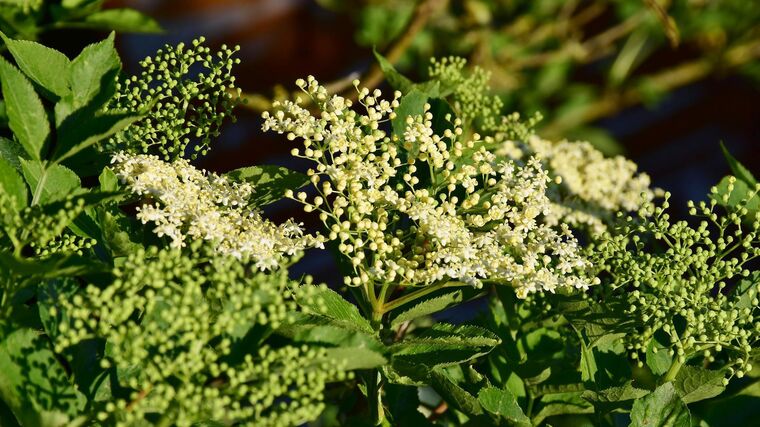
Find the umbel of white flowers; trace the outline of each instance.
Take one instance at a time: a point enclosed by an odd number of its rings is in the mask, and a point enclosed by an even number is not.
[[[381,99],[381,91],[357,88],[363,113],[357,113],[348,99],[328,93],[313,77],[296,82],[322,111],[316,117],[297,101],[276,102],[272,113],[264,112],[264,129],[286,134],[289,140],[303,139],[304,149],[292,149],[292,155],[312,160],[316,167],[307,172],[320,194],[308,201],[305,193],[288,194],[305,204],[305,211],[318,211],[329,232],[328,236],[353,265],[355,274],[346,281],[353,286],[390,284],[422,286],[444,281],[460,281],[479,287],[484,280],[513,285],[520,297],[534,291],[551,291],[563,287],[585,288],[592,283],[580,273],[589,265],[579,253],[577,242],[566,225],[550,226],[540,219],[551,213],[552,205],[546,194],[549,177],[537,159],[530,159],[523,167],[511,161],[499,162],[477,133],[465,140],[459,119],[445,118],[452,125],[440,135],[435,133],[430,105],[425,105],[423,114],[407,116],[403,135],[391,135],[382,129],[383,122],[397,118],[400,92],[390,101]]]
[[[309,247],[322,247],[322,236],[304,235],[302,227],[290,220],[281,225],[277,225],[261,217],[260,212],[248,202],[255,190],[249,183],[232,182],[226,177],[196,169],[184,159],[177,159],[171,163],[165,162],[155,156],[119,153],[113,156],[114,171],[131,192],[151,199],[138,208],[137,216],[144,224],[150,222],[156,224],[154,231],[158,236],[167,236],[170,240],[170,246],[176,248],[184,246],[187,240],[199,239],[214,242],[219,253],[231,255],[239,259],[251,259],[260,270],[273,269],[282,264],[284,255],[292,255]]]

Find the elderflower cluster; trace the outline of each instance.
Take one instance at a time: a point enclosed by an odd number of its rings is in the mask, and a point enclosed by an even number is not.
[[[202,45],[206,39],[202,37],[193,41],[190,47],[181,42],[175,47],[167,46],[141,61],[142,73],[117,82],[116,93],[108,105],[108,109],[137,111],[150,107],[149,114],[129,126],[109,141],[108,145],[111,151],[125,150],[135,153],[155,153],[167,160],[183,157],[189,145],[193,143],[191,156],[193,160],[200,154],[206,155],[211,141],[219,135],[222,122],[229,117],[233,119],[232,112],[239,99],[239,90],[235,85],[235,77],[231,75],[232,67],[241,60],[232,58],[240,47],[229,48],[223,44],[220,51],[212,53],[211,49]]]
[[[514,159],[540,157],[544,166],[559,184],[550,188],[549,196],[552,201],[553,207],[550,214],[545,217],[545,221],[550,224],[566,223],[572,226],[584,226],[593,234],[603,233],[613,220],[616,212],[622,211],[629,212],[637,211],[643,201],[651,201],[655,196],[656,191],[651,188],[649,175],[637,172],[637,164],[621,156],[607,158],[589,143],[582,141],[575,142],[565,141],[556,142],[545,140],[533,134],[523,142],[505,140],[497,152],[498,155]]]
[[[137,217],[144,224],[150,222],[155,224],[154,232],[159,236],[167,236],[170,240],[170,246],[177,248],[184,246],[188,240],[198,239],[213,242],[218,252],[240,259],[252,259],[260,270],[273,269],[280,265],[285,255],[291,256],[309,247],[322,246],[322,236],[304,235],[302,228],[291,220],[279,226],[263,218],[258,210],[247,205],[255,189],[248,183],[231,182],[227,177],[197,169],[183,159],[178,159],[171,163],[164,162],[155,156],[118,153],[113,157],[114,171],[131,192],[150,199],[138,208]]]
[[[244,339],[252,329],[267,327],[275,328],[291,319],[290,312],[296,309],[294,302],[285,298],[289,290],[287,272],[257,273],[237,259],[212,253],[196,242],[188,251],[151,248],[132,253],[112,272],[114,279],[108,286],[90,285],[72,297],[58,301],[58,308],[68,316],[61,319],[55,344],[57,353],[84,341],[96,338],[107,341],[105,354],[101,361],[102,368],[116,367],[120,385],[129,389],[128,398],[115,398],[104,405],[97,415],[98,422],[109,425],[124,426],[141,424],[151,417],[170,417],[172,425],[189,426],[208,421],[215,425],[284,426],[298,425],[317,418],[324,408],[322,395],[326,381],[346,379],[339,364],[329,363],[322,351],[305,347],[282,346],[274,348]],[[59,317],[59,309],[54,307],[48,314]]]
[[[464,71],[468,60],[460,57],[451,56],[442,58],[431,58],[431,64],[428,70],[429,77],[440,82],[444,94],[451,90],[452,106],[464,123],[470,123],[477,122],[477,127],[485,132],[497,129],[502,120],[501,113],[503,102],[498,96],[491,95],[489,86],[490,72],[476,66],[469,72]]]
[[[616,235],[606,233],[598,246],[590,248],[593,264],[599,268],[599,273],[608,272],[614,281],[611,285],[627,307],[626,314],[634,326],[624,338],[632,358],[638,359],[658,331],[663,332],[670,340],[668,351],[682,363],[694,355],[703,355],[708,362],[727,358],[730,366],[738,366],[736,373],[740,378],[750,368],[750,354],[760,341],[760,314],[757,310],[758,275],[751,272],[751,262],[760,255],[760,214],[747,223],[742,219],[747,213],[746,204],[758,193],[759,187],[725,215],[717,215],[715,202],[690,204],[691,214],[705,219],[696,227],[685,221],[671,222],[668,213],[668,193],[660,208],[647,201],[640,210],[637,219],[629,217]],[[650,249],[659,245],[667,249],[660,251]],[[730,197],[733,190],[730,184],[726,197]]]
[[[382,129],[384,123],[397,117],[400,93],[391,101],[381,99],[380,91],[359,90],[359,102],[366,114],[360,114],[353,110],[351,101],[328,93],[312,76],[297,83],[322,111],[316,117],[296,102],[275,103],[273,113],[264,113],[264,129],[286,134],[289,140],[299,138],[304,141],[304,150],[293,149],[293,155],[314,161],[317,168],[307,171],[319,194],[308,201],[305,193],[287,194],[303,203],[307,211],[318,211],[338,249],[350,260],[356,274],[346,281],[352,285],[392,284],[417,286],[452,280],[480,286],[484,280],[511,284],[522,298],[532,291],[552,291],[560,287],[585,288],[590,284],[575,274],[589,265],[580,255],[577,243],[566,226],[552,227],[540,220],[551,213],[551,204],[545,193],[549,177],[536,159],[523,166],[510,162],[497,163],[495,155],[486,149],[479,135],[464,141],[460,119],[450,120],[451,128],[438,135],[432,128],[433,115],[426,104],[423,114],[406,116],[403,130],[391,135]]]

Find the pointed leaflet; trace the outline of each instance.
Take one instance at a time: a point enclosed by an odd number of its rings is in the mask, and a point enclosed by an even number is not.
[[[81,186],[81,182],[78,176],[72,170],[60,165],[51,165],[46,168],[39,161],[23,160],[21,162],[24,177],[28,184],[32,194],[32,205],[41,204],[47,204],[51,202],[63,199],[70,193]]]
[[[7,38],[4,34],[0,33],[0,37],[2,37],[20,69],[30,78],[46,90],[54,95],[51,100],[56,101],[70,93],[69,82],[69,72],[70,60],[62,53],[35,42],[24,40],[15,40]]]
[[[121,32],[156,33],[163,31],[158,22],[146,15],[134,9],[123,8],[98,11],[87,16],[82,22],[77,24],[77,26],[101,29],[108,29]]]
[[[677,393],[673,383],[669,382],[660,386],[648,395],[634,402],[631,412],[631,427],[690,427],[690,417],[686,406]]]
[[[116,80],[121,68],[121,62],[114,45],[114,33],[111,33],[108,38],[100,42],[92,44],[84,48],[78,56],[71,62],[70,71],[70,81],[71,93],[60,101],[55,107],[56,123],[59,127],[69,115],[86,106],[89,114],[93,114],[109,101],[115,92]]]
[[[12,197],[14,201],[13,205],[17,212],[20,211],[26,207],[28,202],[28,197],[25,183],[14,167],[4,159],[0,157],[0,190]]]
[[[374,330],[370,324],[359,312],[356,306],[347,301],[337,293],[324,285],[316,287],[309,285],[304,285],[296,290],[296,302],[303,308],[323,317],[330,319],[342,327],[372,334]]]
[[[82,123],[77,114],[71,116],[60,125],[58,142],[53,157],[59,163],[85,149],[117,133],[141,118],[143,115],[128,113],[106,113],[97,115]]]
[[[295,190],[304,186],[309,183],[309,178],[305,175],[299,172],[291,170],[287,168],[275,165],[263,165],[240,168],[226,173],[228,177],[235,181],[244,181],[253,185],[255,191],[250,202],[256,206],[262,206],[280,200],[284,195],[286,190]]]
[[[757,181],[750,171],[743,165],[737,161],[737,159],[733,157],[723,142],[721,142],[720,146],[724,156],[733,174],[739,179],[743,181],[747,184],[754,187],[757,183]]]
[[[32,85],[26,77],[16,68],[0,57],[0,80],[2,80],[2,91],[5,102],[10,127],[20,143],[31,158],[39,160],[42,156],[46,144],[50,135],[50,125],[44,108]]]
[[[425,300],[417,304],[411,308],[402,312],[392,320],[391,325],[392,329],[398,327],[401,323],[415,319],[420,317],[438,312],[452,305],[459,303],[463,300],[463,295],[461,290],[456,291]]]
[[[530,419],[524,413],[518,404],[515,397],[510,391],[493,387],[488,387],[480,390],[478,394],[478,401],[485,410],[509,421],[514,423],[530,425]]]
[[[11,165],[19,172],[21,171],[20,159],[24,159],[27,158],[26,154],[22,146],[17,142],[0,136],[0,157],[6,161]]]

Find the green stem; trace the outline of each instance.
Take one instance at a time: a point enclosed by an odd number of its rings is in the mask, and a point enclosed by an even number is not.
[[[426,286],[422,288],[402,296],[381,306],[381,312],[385,313],[436,291],[445,287],[453,287],[470,286],[464,283],[452,281],[453,282],[441,282]]]
[[[373,368],[369,374],[366,382],[368,403],[369,407],[370,415],[373,425],[382,425],[385,419],[384,410],[382,404],[382,389],[381,378],[379,370]]]
[[[677,375],[683,364],[678,356],[676,356],[673,361],[669,369],[666,373],[662,378],[662,383],[666,383],[674,380]]]

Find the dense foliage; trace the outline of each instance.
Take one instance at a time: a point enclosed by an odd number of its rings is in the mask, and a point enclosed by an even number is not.
[[[669,426],[720,425],[727,409],[739,417],[756,403],[760,318],[755,318],[760,282],[760,183],[723,147],[733,174],[714,186],[707,200],[689,203],[690,219],[676,220],[669,215],[669,193],[651,186],[649,177],[623,156],[606,156],[588,142],[548,141],[533,132],[538,116],[523,121],[517,113],[504,116],[505,102],[490,90],[489,72],[454,56],[431,61],[423,82],[413,82],[377,53],[378,66],[394,93],[389,97],[354,80],[352,95],[332,94],[312,76],[296,81],[300,95],[277,101],[262,116],[263,130],[282,134],[293,155],[310,163],[304,174],[276,166],[251,166],[221,174],[199,169],[190,162],[207,152],[242,98],[232,73],[238,48],[208,49],[203,40],[167,47],[141,62],[140,74],[124,75],[112,35],[70,57],[16,34],[2,36],[9,55],[0,64],[5,123],[0,140],[0,426],[123,426],[452,425],[598,425]],[[330,250],[339,264],[345,286],[335,289],[288,275],[292,265],[311,250]],[[325,225],[313,233],[292,219],[278,224],[265,217],[262,207],[282,199],[294,199]],[[479,303],[478,317],[468,323],[443,321],[450,309]],[[27,12],[48,3],[26,2]]]

